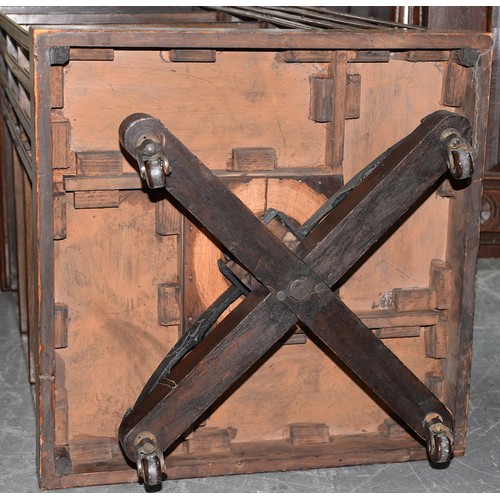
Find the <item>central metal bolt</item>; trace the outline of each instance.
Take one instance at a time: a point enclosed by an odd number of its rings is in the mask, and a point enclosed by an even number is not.
[[[290,284],[289,291],[290,297],[298,301],[302,301],[306,299],[312,293],[313,287],[312,283],[306,279],[297,279]]]

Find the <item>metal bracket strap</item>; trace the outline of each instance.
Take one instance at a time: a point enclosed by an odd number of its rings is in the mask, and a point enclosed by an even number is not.
[[[352,375],[396,413],[429,447],[436,449],[433,428],[426,419],[430,415],[438,415],[440,422],[440,436],[452,436],[442,428],[453,429],[453,418],[448,409],[425,386],[345,305],[332,290],[370,250],[383,237],[425,196],[429,194],[450,168],[451,156],[442,131],[454,129],[465,144],[470,136],[470,125],[466,118],[444,111],[439,111],[425,118],[417,129],[402,141],[338,203],[334,210],[329,211],[296,249],[293,253],[175,137],[168,130],[149,123],[153,118],[143,115],[133,115],[122,123],[120,134],[122,144],[134,157],[147,135],[144,131],[149,127],[159,134],[169,171],[165,171],[165,189],[218,240],[223,249],[253,275],[260,284],[184,358],[123,419],[119,433],[121,444],[130,460],[137,460],[135,441],[138,434],[148,432],[154,435],[160,450],[167,450],[180,436],[296,323],[299,319]],[[432,458],[438,461],[450,460],[453,446],[437,446],[445,455],[434,452]]]

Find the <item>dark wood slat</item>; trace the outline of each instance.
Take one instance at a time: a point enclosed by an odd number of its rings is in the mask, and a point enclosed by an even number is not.
[[[154,23],[139,23],[139,25],[143,24],[149,28],[162,29],[168,28],[187,29],[225,29],[250,30],[262,29],[266,23],[257,21],[249,21],[245,22],[241,21],[230,21],[226,22],[214,21],[167,21],[161,22],[161,20],[156,19]],[[89,24],[76,25],[72,26],[81,28],[84,26],[87,28],[96,27],[120,26],[123,28],[136,27],[138,23],[128,24],[118,24],[114,23],[104,24],[93,23]],[[47,26],[47,23],[41,23],[33,22],[28,24],[29,26],[35,28],[39,26]],[[72,25],[63,24],[59,25],[55,24],[59,27],[70,28]],[[52,24],[48,26],[55,27]]]
[[[323,182],[327,182],[332,179],[337,179],[340,183],[340,179],[332,174],[330,169],[320,168],[311,168],[307,167],[299,168],[280,168],[278,167],[273,170],[269,170],[264,173],[258,170],[245,172],[245,177],[260,178],[264,177],[267,178],[294,178],[301,177],[305,178],[314,177],[323,178]],[[213,174],[220,178],[236,178],[241,177],[241,173],[239,172],[227,170],[212,170]]]
[[[9,14],[59,14],[63,15],[76,14],[94,14],[98,15],[109,14],[140,14],[146,12],[152,14],[154,13],[159,14],[186,14],[200,12],[200,8],[188,6],[95,6],[71,6],[67,5],[61,6],[36,6],[15,5],[11,6],[1,6],[2,12]]]
[[[65,190],[69,192],[76,191],[89,191],[112,190],[120,190],[141,189],[143,186],[141,179],[137,174],[125,174],[117,176],[66,176],[64,179],[64,184]]]
[[[143,184],[138,174],[130,173],[126,173],[118,176],[110,176],[106,175],[98,176],[65,176],[64,181],[65,190],[70,192],[75,191],[90,191],[111,189],[120,190],[126,190],[143,189]],[[282,178],[311,177],[311,176],[324,177],[326,181],[332,179],[331,170],[320,169],[298,168],[291,169],[285,168],[281,169],[269,170],[264,173],[257,170],[245,172],[245,176],[255,178],[261,177]],[[221,170],[213,170],[214,175],[221,178],[234,178],[241,177],[241,172]]]
[[[96,25],[103,24],[160,24],[164,22],[205,22],[216,21],[216,12],[196,12],[154,12],[150,13],[146,12],[124,13],[81,13],[76,12],[64,13],[9,13],[9,18],[21,25],[43,24],[47,25],[88,24]]]
[[[27,234],[25,213],[27,209],[24,202],[25,196],[24,170],[19,160],[19,156],[13,148],[10,152],[12,156],[13,186],[15,201],[14,211],[16,224],[16,236],[15,240],[17,245],[16,252],[18,260],[18,276],[19,278],[18,289],[19,324],[21,333],[25,334],[29,332],[28,283],[28,263],[29,251],[27,247],[28,234]],[[28,349],[26,349],[27,358],[29,359]]]
[[[379,19],[363,17],[340,12],[333,12],[327,8],[321,7],[302,7],[308,11],[318,12],[324,15],[335,16],[336,19],[345,19],[345,21],[359,27],[361,24],[368,25],[367,27],[373,28],[377,26],[383,26],[395,28],[401,28],[406,30],[417,29],[421,29],[418,27],[396,22]]]
[[[69,56],[70,60],[85,61],[114,61],[114,49],[106,48],[107,49],[95,48],[70,48]]]
[[[274,22],[280,22],[284,20],[301,23],[314,28],[329,29],[333,29],[331,28],[353,31],[353,27],[332,21],[321,16],[302,15],[298,15],[291,13],[293,11],[289,9],[253,7],[244,7],[244,10],[251,13],[250,15],[255,14],[262,14],[275,17],[277,21],[271,21]]]
[[[277,11],[294,13],[312,20],[314,19],[324,21],[329,21],[332,23],[332,27],[348,30],[364,29],[368,28],[375,29],[384,29],[376,23],[372,23],[349,20],[340,16],[337,16],[337,13],[329,11],[329,13],[323,12],[319,12],[314,10],[301,7],[290,7],[282,8],[272,7],[272,11]]]
[[[26,149],[16,126],[13,122],[12,118],[7,110],[5,100],[2,106],[2,112],[6,124],[22,163],[27,174],[31,181],[34,177],[34,167],[32,164],[31,155]]]
[[[13,74],[23,86],[30,95],[32,94],[32,88],[31,79],[28,71],[22,66],[18,62],[7,50],[2,51],[2,56],[7,65]]]
[[[37,163],[37,175],[33,177],[32,182],[36,203],[34,202],[32,235],[36,248],[31,248],[33,265],[31,271],[33,279],[33,291],[43,290],[43,293],[38,293],[35,302],[37,341],[37,353],[42,352],[37,358],[37,407],[39,414],[37,435],[38,439],[38,477],[53,478],[56,474],[56,455],[54,403],[56,359],[53,347],[55,306],[54,301],[54,277],[53,194],[51,151],[45,146],[51,143],[50,72],[51,36],[44,41],[35,38],[31,61],[34,86],[37,90],[37,98],[33,104],[33,124],[37,131],[37,139],[33,146],[33,154]]]
[[[31,121],[30,117],[27,116],[25,112],[21,107],[18,100],[15,96],[14,92],[7,81],[7,80],[3,73],[0,70],[0,83],[6,95],[8,100],[12,107],[27,136],[32,140],[33,134],[33,130]]]
[[[5,15],[0,12],[0,28],[6,31],[6,33],[17,41],[17,43],[27,50],[30,50],[31,44],[30,36],[27,30],[23,29],[19,24],[15,22]]]
[[[19,275],[17,261],[17,248],[16,225],[15,217],[11,215],[15,213],[15,201],[16,197],[14,191],[15,176],[12,153],[12,142],[2,116],[0,113],[0,149],[2,152],[2,160],[0,163],[0,175],[3,182],[0,183],[0,222],[1,232],[0,255],[2,260],[0,264],[1,283],[0,283],[2,290],[18,290],[19,286]]]
[[[37,34],[37,40],[51,46],[81,46],[120,47],[157,47],[161,38],[161,45],[166,48],[193,48],[222,49],[230,47],[233,49],[300,50],[372,50],[392,48],[390,50],[415,49],[430,45],[436,50],[447,50],[454,49],[458,46],[472,46],[481,51],[489,49],[492,43],[491,38],[485,35],[462,32],[454,33],[452,37],[447,33],[408,32],[403,37],[391,32],[370,33],[361,30],[354,38],[349,32],[325,30],[288,30],[285,37],[282,30],[274,29],[246,30],[242,31],[226,29],[201,30],[191,29],[180,32],[178,29],[153,27],[149,28],[134,27],[130,30],[109,26],[91,29],[83,29],[77,25],[73,26],[67,25],[65,30],[55,29],[48,29],[42,33]]]
[[[314,28],[303,22],[298,22],[297,20],[293,20],[277,17],[272,14],[252,10],[247,8],[223,7],[218,7],[218,11],[227,13],[239,17],[254,19],[261,21],[265,21],[281,27],[299,29],[304,29],[308,30]]]

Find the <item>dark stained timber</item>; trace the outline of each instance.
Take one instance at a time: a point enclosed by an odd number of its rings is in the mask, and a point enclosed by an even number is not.
[[[296,255],[285,247],[178,139],[164,128],[165,152],[171,170],[165,188],[185,208],[246,268],[263,284],[222,322],[145,397],[141,404],[125,416],[120,429],[120,440],[129,458],[135,460],[134,440],[141,432],[153,432],[161,450],[167,449],[282,336],[300,319],[340,361],[425,441],[427,435],[423,423],[428,415],[438,414],[448,428],[453,429],[453,418],[449,411],[340,300],[331,290],[376,243],[443,178],[449,168],[443,152],[442,133],[452,127],[470,138],[470,126],[466,118],[442,111],[427,116],[418,128],[398,145],[305,239]],[[360,225],[369,229],[361,232],[352,229]],[[139,122],[140,114],[129,120]],[[204,384],[196,384],[196,380],[204,380]],[[396,193],[388,200],[388,193]],[[203,192],[203,199],[196,195]]]

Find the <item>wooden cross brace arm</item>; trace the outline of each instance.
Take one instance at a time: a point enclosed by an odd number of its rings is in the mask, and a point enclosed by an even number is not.
[[[471,172],[471,165],[463,151],[467,151],[470,125],[466,118],[444,111],[439,111],[426,117],[415,131],[399,143],[394,149],[304,240],[293,253],[174,136],[156,120],[143,114],[133,115],[122,123],[120,133],[122,144],[134,157],[146,153],[139,161],[141,173],[153,187],[164,187],[220,244],[233,257],[261,283],[190,353],[123,419],[119,433],[120,441],[127,456],[141,467],[146,466],[143,442],[151,443],[156,453],[167,450],[218,399],[234,384],[300,320],[348,371],[399,416],[426,443],[431,459],[440,463],[451,458],[453,418],[449,410],[425,386],[349,309],[332,290],[384,235],[428,194],[449,170],[457,178],[467,178]],[[159,146],[143,147],[145,139]]]

